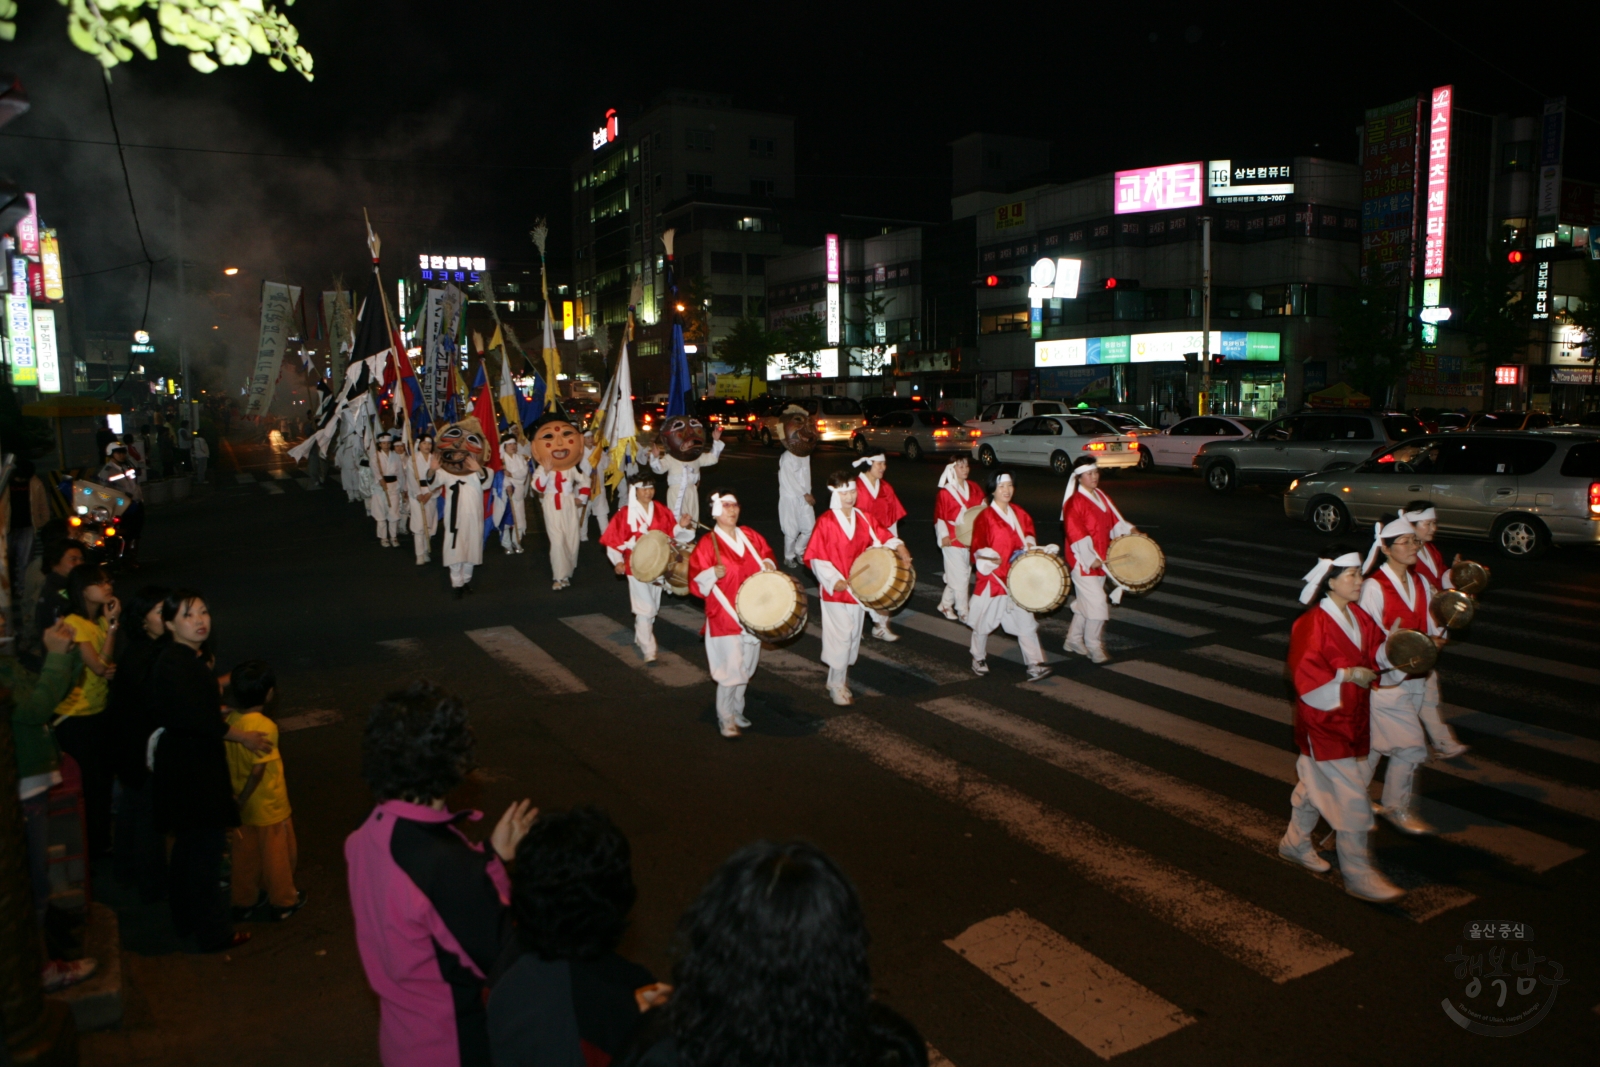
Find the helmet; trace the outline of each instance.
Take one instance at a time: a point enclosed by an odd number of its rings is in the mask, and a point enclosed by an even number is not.
[[[110,456],[115,452],[120,450],[125,452],[128,448],[128,445],[120,440],[114,440],[106,445],[105,455]]]

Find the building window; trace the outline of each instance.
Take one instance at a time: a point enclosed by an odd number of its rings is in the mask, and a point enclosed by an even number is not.
[[[714,294],[711,299],[711,315],[717,317],[742,317],[744,313],[743,297],[736,294]]]
[[[659,173],[654,176],[654,190],[657,192],[661,192],[664,187],[664,175]]]
[[[686,129],[686,147],[693,151],[712,151],[714,147],[714,131],[702,129]]]
[[[751,179],[749,183],[750,187],[750,195],[758,197],[771,197],[775,195],[775,181],[770,179]]]
[[[691,194],[707,192],[714,188],[714,180],[712,175],[703,173],[688,172],[685,177],[688,189]]]
[[[985,334],[1024,331],[1029,328],[1030,312],[1025,308],[1017,311],[998,311],[982,314],[980,318],[980,333]]]
[[[711,251],[710,255],[711,269],[712,273],[729,274],[738,275],[743,273],[742,266],[742,255],[738,252],[725,252]]]
[[[750,154],[751,158],[773,158],[775,154],[775,140],[770,138],[750,137],[749,142]]]
[[[762,219],[758,217],[749,216],[742,217],[737,221],[736,228],[741,231],[750,232],[762,232],[764,225]]]

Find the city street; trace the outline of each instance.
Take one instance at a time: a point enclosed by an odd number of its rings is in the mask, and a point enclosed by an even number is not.
[[[1109,475],[1101,486],[1167,553],[1167,577],[1156,591],[1112,609],[1107,667],[1061,653],[1067,609],[1041,621],[1055,675],[1028,684],[1014,640],[991,637],[989,677],[971,674],[965,629],[935,612],[941,581],[931,519],[939,463],[890,459],[888,476],[911,514],[900,524],[918,565],[918,590],[894,623],[898,644],[863,639],[852,708],[826,701],[815,599],[809,633],[763,659],[750,691],[751,730],[735,743],[718,737],[696,599],[666,598],[656,629],[662,657],[646,667],[632,648],[627,594],[590,530],[571,589],[552,592],[543,536],[531,533],[522,557],[489,546],[468,598],[452,598],[444,568],[378,545],[370,521],[333,480],[316,487],[278,446],[225,447],[204,490],[150,512],[142,571],[119,582],[122,595],[147,581],[202,590],[214,615],[218,668],[260,657],[277,667],[285,766],[309,905],[226,957],[179,953],[163,909],[119,900],[128,1004],[121,1029],[81,1037],[84,1064],[377,1064],[377,1009],[356,956],[341,847],[371,804],[358,767],[364,710],[380,694],[422,676],[461,694],[472,710],[480,768],[450,802],[484,810],[480,835],[508,803],[527,796],[546,811],[587,803],[606,808],[631,839],[640,898],[623,952],[668,977],[675,920],[722,858],[753,839],[803,837],[826,849],[858,884],[868,913],[875,990],[956,1067],[1044,1064],[1297,1064],[1334,1061],[1329,1043],[1350,1042],[1349,1063],[1486,1063],[1512,1049],[1451,1022],[1440,1002],[1462,986],[1450,961],[1471,921],[1524,923],[1567,980],[1547,1017],[1513,1043],[1523,1061],[1579,1062],[1593,1053],[1600,999],[1600,935],[1590,917],[1600,890],[1600,552],[1565,549],[1525,564],[1495,558],[1489,544],[1444,543],[1493,568],[1473,629],[1441,655],[1445,708],[1471,753],[1421,770],[1422,812],[1443,835],[1408,839],[1382,822],[1372,838],[1380,865],[1411,892],[1395,907],[1370,906],[1276,855],[1296,774],[1283,662],[1301,580],[1323,539],[1284,518],[1279,497],[1252,489],[1215,497],[1189,471]],[[776,453],[735,441],[700,486],[738,491],[745,521],[778,546]],[[1042,542],[1060,542],[1061,478],[1032,468],[1020,473],[1017,501],[1035,517]],[[812,457],[815,485],[852,457],[835,449]]]

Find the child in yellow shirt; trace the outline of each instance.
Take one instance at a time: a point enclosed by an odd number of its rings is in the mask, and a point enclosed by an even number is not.
[[[264,712],[275,696],[275,674],[265,661],[248,661],[232,669],[229,685],[227,723],[239,732],[258,731],[271,739],[270,753],[258,756],[242,744],[229,743],[227,753],[232,784],[240,810],[241,826],[233,833],[231,891],[234,921],[283,921],[303,907],[307,895],[293,884],[298,853],[278,739],[278,725]]]

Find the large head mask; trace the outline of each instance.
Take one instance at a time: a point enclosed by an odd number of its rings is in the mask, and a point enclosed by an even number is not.
[[[780,426],[782,443],[788,452],[801,457],[809,456],[815,449],[819,440],[810,415],[805,409],[795,405],[791,405],[782,410]]]
[[[548,470],[567,471],[577,466],[583,456],[583,439],[580,431],[562,415],[551,413],[540,418],[532,427],[530,433],[530,445],[534,462]]]
[[[483,468],[486,443],[478,420],[471,416],[446,426],[438,432],[436,447],[440,457],[440,466],[447,471],[458,476],[464,476],[480,472]]]
[[[703,422],[695,415],[680,415],[667,418],[661,426],[659,437],[667,450],[673,457],[683,462],[691,462],[700,457],[706,450],[706,435]]]

